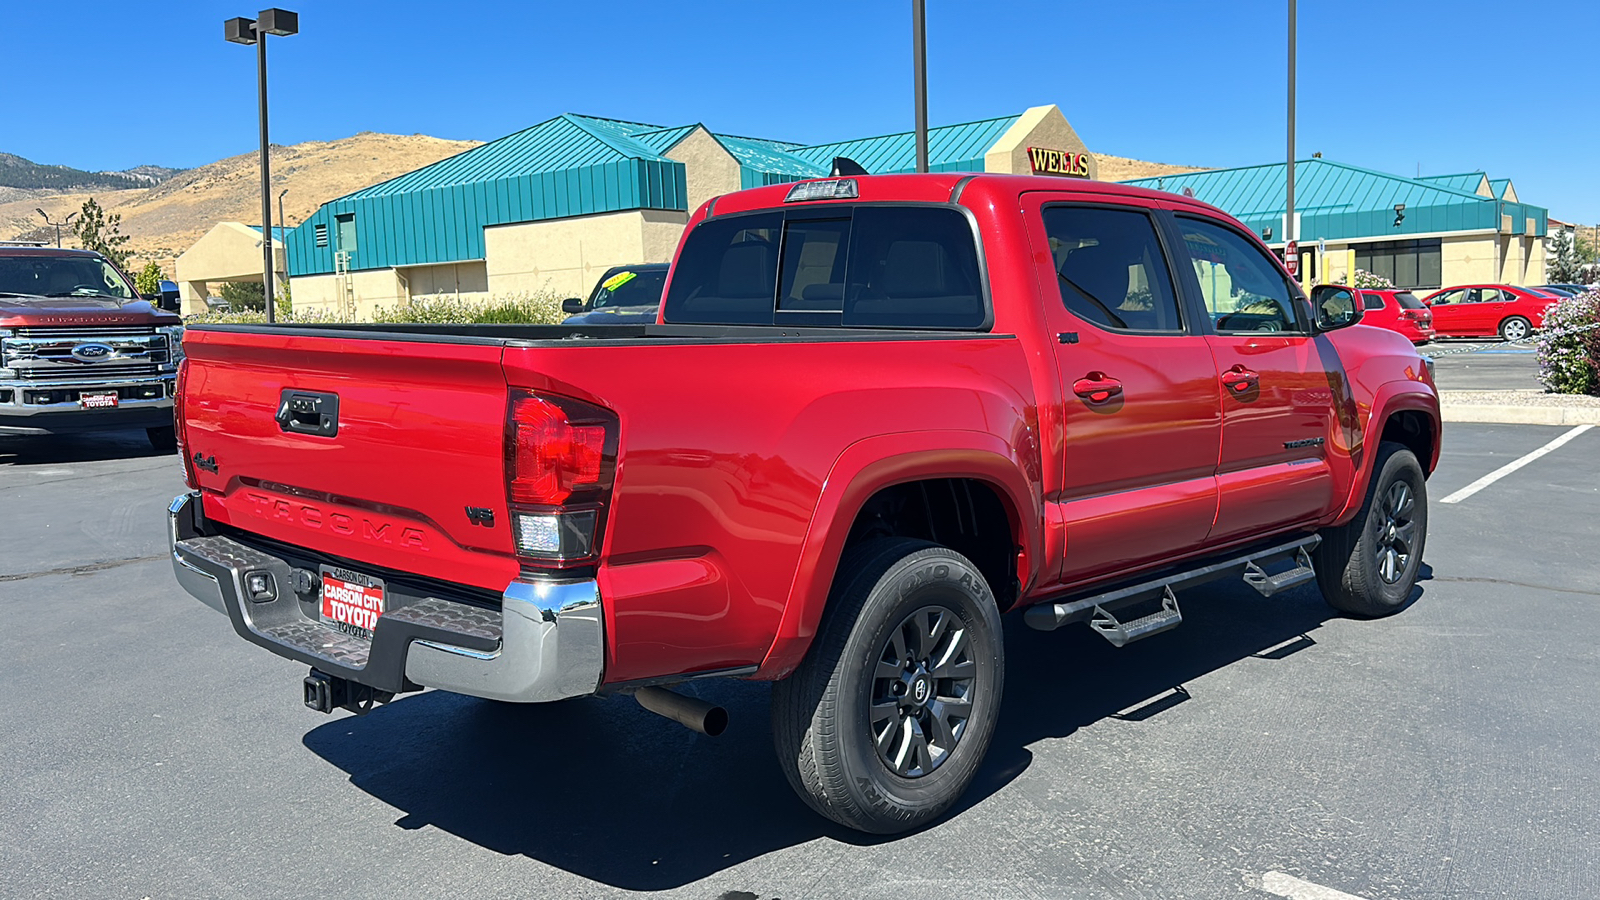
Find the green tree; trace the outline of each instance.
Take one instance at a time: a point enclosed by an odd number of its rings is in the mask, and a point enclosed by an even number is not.
[[[222,287],[220,295],[229,305],[230,309],[237,311],[242,310],[260,311],[264,312],[266,307],[264,285],[258,282],[225,282]]]
[[[122,269],[126,265],[129,253],[124,247],[131,238],[120,233],[121,214],[115,213],[107,214],[92,196],[84,202],[77,220],[70,228],[84,250],[96,251]]]
[[[159,293],[163,273],[158,263],[149,260],[135,276],[135,288],[142,295],[147,295]]]
[[[1562,284],[1577,283],[1580,277],[1583,260],[1580,258],[1571,232],[1564,228],[1560,228],[1551,236],[1547,250],[1548,254],[1546,277],[1550,283]]]

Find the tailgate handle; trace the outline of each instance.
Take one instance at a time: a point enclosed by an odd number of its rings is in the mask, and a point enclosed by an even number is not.
[[[331,437],[337,435],[339,402],[338,394],[311,392],[285,388],[280,394],[280,403],[275,418],[283,432]]]

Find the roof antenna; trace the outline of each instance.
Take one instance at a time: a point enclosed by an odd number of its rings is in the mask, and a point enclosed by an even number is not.
[[[834,177],[847,176],[865,176],[869,174],[862,166],[850,158],[840,156],[833,159],[830,175]]]

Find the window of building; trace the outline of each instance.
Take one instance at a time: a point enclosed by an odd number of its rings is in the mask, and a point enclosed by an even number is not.
[[[1219,333],[1298,331],[1302,329],[1296,314],[1295,295],[1281,271],[1266,252],[1252,241],[1218,223],[1181,216],[1178,222],[1207,309]]]
[[[1398,287],[1409,288],[1436,287],[1442,284],[1442,264],[1441,241],[1436,239],[1361,244],[1355,245],[1356,267],[1387,278]]]
[[[1150,217],[1142,212],[1088,207],[1051,207],[1044,209],[1043,218],[1058,277],[1057,282],[1064,305],[1074,315],[1103,329],[1181,333],[1184,329],[1167,264]]]
[[[353,253],[357,250],[356,233],[354,214],[341,214],[336,216],[338,250]]]

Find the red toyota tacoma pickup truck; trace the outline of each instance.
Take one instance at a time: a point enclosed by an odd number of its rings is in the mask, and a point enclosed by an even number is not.
[[[1349,287],[1324,286],[1305,297],[1252,234],[1219,210],[1172,194],[1044,177],[949,174],[824,179],[726,194],[697,210],[687,227],[654,325],[202,327],[190,330],[179,398],[179,431],[191,490],[170,505],[174,572],[188,591],[229,617],[240,637],[313,667],[303,686],[308,706],[358,711],[423,686],[515,703],[619,692],[708,734],[724,727],[725,713],[666,687],[710,676],[773,681],[773,730],[780,761],[796,791],[819,813],[853,828],[886,834],[917,827],[951,807],[971,780],[994,733],[1006,668],[999,615],[1016,610],[1041,630],[1084,622],[1118,646],[1180,624],[1177,590],[1228,575],[1269,594],[1315,580],[1333,607],[1362,617],[1388,614],[1408,603],[1424,547],[1427,479],[1439,456],[1440,420],[1431,370],[1403,336],[1364,326]]]
[[[83,250],[51,248],[29,243],[0,243],[0,434],[34,435],[142,428],[157,451],[172,452],[175,446],[172,406],[176,374],[182,355],[182,321],[178,315],[159,309],[137,294],[131,280],[100,254]]]

